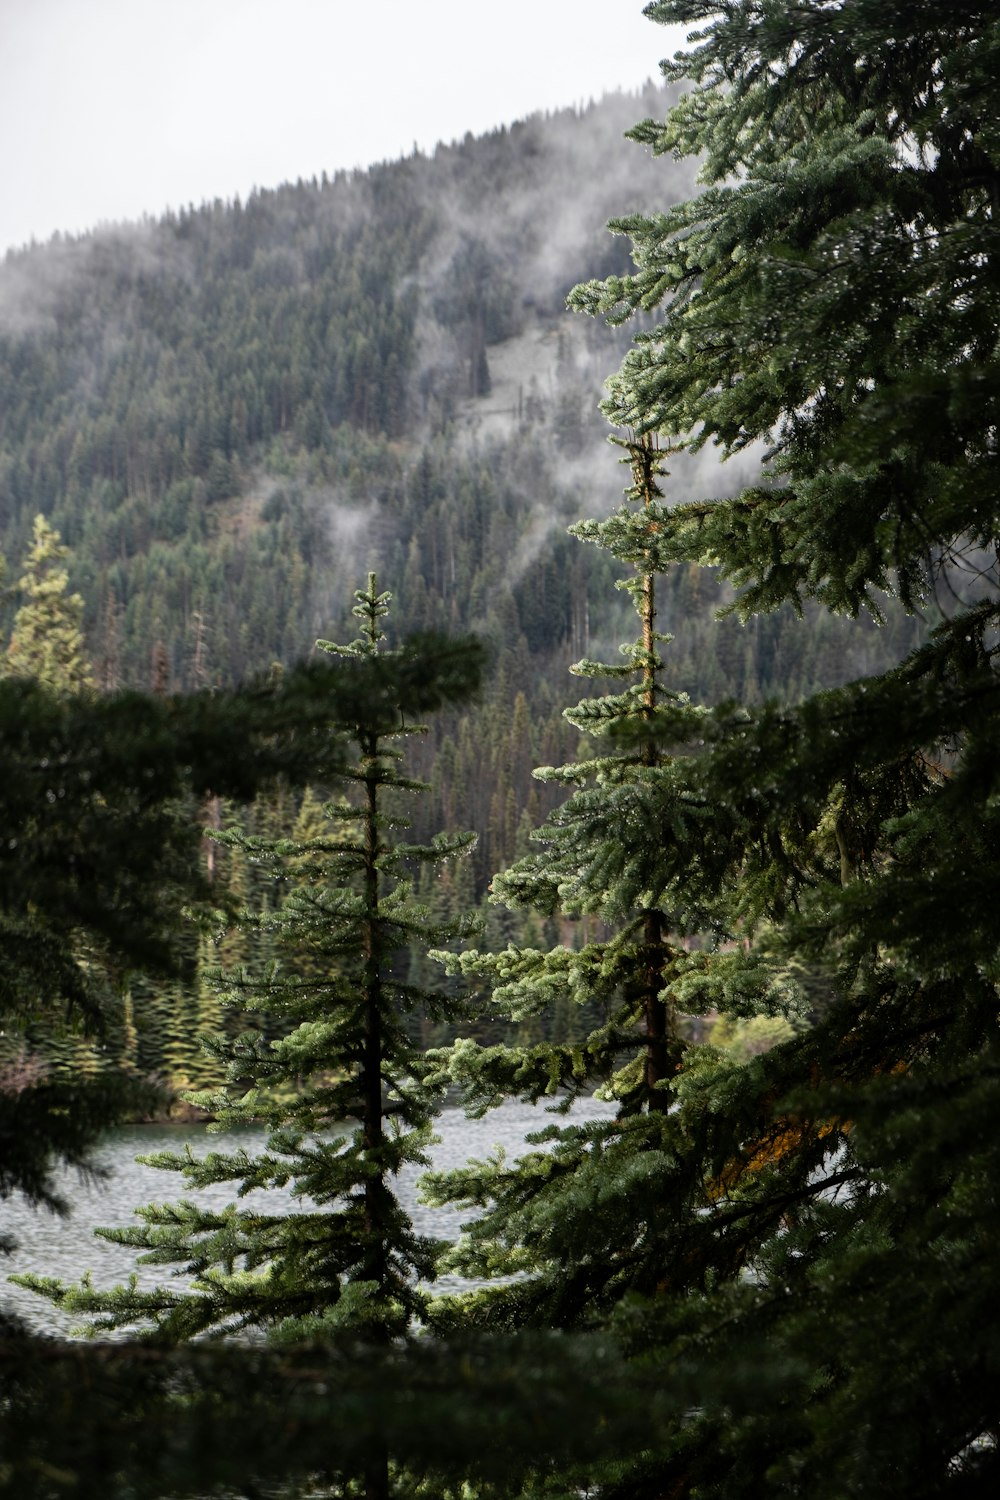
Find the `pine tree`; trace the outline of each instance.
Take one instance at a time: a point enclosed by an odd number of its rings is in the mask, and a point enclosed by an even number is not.
[[[42,515],[35,516],[33,540],[18,587],[26,597],[17,612],[7,652],[8,674],[33,680],[57,694],[73,695],[94,687],[94,675],[86,656],[82,625],[84,602],[79,594],[68,594],[67,549]],[[55,1010],[38,1007],[25,1028],[16,1029],[21,1043],[40,1059],[47,1076],[60,1085],[83,1079],[93,1081],[109,1067],[117,1068],[117,1048],[102,1034],[109,1026],[113,1034],[125,1015],[123,980],[119,973],[103,984],[103,956],[85,932],[72,934],[66,929],[67,973],[87,977],[88,1005],[71,1002]],[[194,963],[184,963],[187,979],[138,981],[137,993],[147,990],[145,1010],[152,1013],[158,1034],[152,1070],[170,1093],[208,1082],[200,1036],[205,1029],[198,1005],[203,1000]],[[150,1006],[148,989],[157,991]],[[195,944],[178,944],[195,952]]]
[[[25,597],[16,614],[7,651],[8,671],[13,675],[32,677],[56,691],[71,692],[94,686],[93,671],[87,658],[82,626],[84,602],[80,594],[68,593],[68,572],[62,564],[69,553],[57,533],[40,513],[34,520],[33,539],[18,586]]]
[[[946,616],[927,644],[894,668],[786,708],[717,709],[703,719],[700,752],[678,762],[674,785],[649,780],[636,795],[635,816],[649,834],[622,855],[635,880],[664,891],[679,881],[735,902],[774,991],[810,972],[825,991],[808,1028],[743,1062],[693,1047],[673,1087],[677,1103],[662,1150],[626,1180],[591,1174],[594,1209],[616,1200],[615,1248],[625,1272],[640,1243],[648,1248],[645,1286],[629,1272],[619,1286],[646,1294],[616,1307],[612,1324],[652,1381],[684,1368],[697,1392],[688,1411],[651,1430],[642,1456],[587,1475],[602,1496],[938,1496],[988,1493],[997,1483],[996,1423],[989,1397],[1000,1375],[990,1312],[997,1270],[998,941],[1000,686],[997,676],[997,263],[994,251],[1000,147],[995,125],[1000,33],[992,8],[962,0],[944,10],[915,0],[777,6],[768,0],[665,0],[648,8],[657,21],[710,22],[691,51],[666,71],[695,85],[665,124],[647,121],[632,133],[655,152],[701,152],[706,191],[667,213],[617,222],[632,239],[636,272],[578,289],[575,305],[617,321],[658,308],[659,323],[637,335],[606,406],[613,421],[694,449],[712,440],[732,455],[761,440],[769,453],[761,480],[747,490],[666,510],[650,546],[651,567],[709,562],[734,584],[743,617],[812,599],[837,612],[881,614],[880,595],[894,591],[910,610],[935,602]],[[607,1256],[605,1221],[597,1213],[591,1257]]]
[[[5,1042],[70,1011],[107,1030],[115,1051],[122,978],[134,972],[176,977],[185,907],[212,897],[199,868],[200,829],[191,812],[212,791],[244,800],[280,774],[300,785],[339,765],[343,744],[337,721],[396,708],[417,715],[465,698],[478,682],[483,652],[471,641],[411,640],[390,657],[303,667],[236,691],[165,699],[127,692],[109,697],[52,693],[33,680],[0,679],[0,825],[4,832],[0,862],[0,1020]],[[55,1163],[83,1164],[98,1135],[127,1110],[149,1106],[149,1089],[137,1091],[135,1077],[122,1070],[93,1086],[80,1078],[0,1080],[0,1197],[21,1193],[33,1204],[60,1205],[52,1174]],[[141,1002],[134,1022],[142,1032]]]
[[[533,1140],[546,1148],[510,1164],[503,1158],[428,1179],[437,1201],[461,1201],[483,1208],[451,1260],[468,1274],[491,1277],[522,1273],[516,1281],[438,1307],[439,1325],[569,1326],[592,1322],[628,1292],[652,1288],[660,1271],[653,1206],[643,1202],[642,1184],[665,1152],[676,1152],[675,1088],[686,1050],[681,1014],[687,996],[715,991],[757,1002],[763,990],[753,961],[741,952],[716,951],[730,934],[724,900],[708,901],[694,862],[684,879],[653,885],[644,869],[659,838],[678,837],[702,816],[676,792],[687,749],[700,735],[705,713],[666,685],[662,646],[671,639],[656,629],[656,582],[649,558],[668,511],[661,494],[665,457],[654,438],[632,434],[623,440],[633,479],[624,505],[607,520],[581,523],[572,530],[630,567],[624,582],[640,622],[640,638],[623,648],[624,664],[581,661],[572,670],[583,677],[618,679],[619,691],[583,701],[564,715],[595,749],[588,760],[536,771],[536,777],[575,789],[534,836],[545,848],[520,859],[493,881],[493,901],[561,920],[568,936],[550,950],[511,944],[499,953],[471,952],[444,959],[452,970],[487,978],[496,1005],[528,1032],[545,1016],[576,1011],[581,1019],[550,1041],[481,1047],[462,1040],[441,1060],[478,1114],[513,1093],[535,1102],[549,1097],[560,1110],[596,1086],[618,1106],[614,1119],[541,1131]],[[673,805],[673,829],[644,824],[642,799],[658,794]]]
[[[93,672],[86,655],[82,626],[84,602],[79,594],[68,594],[68,571],[62,565],[69,553],[57,533],[39,513],[34,520],[33,541],[17,586],[24,598],[16,613],[6,655],[6,673],[32,679],[58,694],[74,694],[94,686]],[[29,1035],[21,1032],[21,1041],[28,1044],[28,1055],[38,1060],[45,1075],[63,1083],[75,1079],[93,1080],[111,1060],[93,1034],[98,1006],[89,1015],[79,1007],[68,1007],[63,1014],[49,1012],[29,1025]],[[75,966],[85,971],[98,969],[84,939],[76,938]],[[114,1004],[112,993],[104,994],[100,1008],[112,1011]]]
[[[190,1184],[230,1182],[238,1193],[290,1183],[313,1206],[286,1213],[232,1207],[218,1214],[189,1203],[145,1207],[140,1228],[102,1231],[107,1238],[137,1247],[151,1263],[184,1266],[197,1273],[190,1290],[93,1292],[30,1281],[71,1308],[99,1312],[98,1329],[148,1322],[162,1340],[181,1341],[204,1331],[260,1327],[288,1341],[348,1334],[382,1342],[424,1315],[427,1297],[419,1282],[432,1278],[441,1246],[415,1233],[392,1184],[406,1164],[423,1162],[443,1081],[428,1068],[406,1031],[406,1017],[420,1006],[438,1020],[455,1020],[462,1002],[443,991],[414,987],[403,976],[408,945],[449,942],[473,931],[470,920],[437,921],[412,897],[410,873],[468,851],[474,835],[439,836],[423,847],[403,842],[405,797],[425,789],[400,771],[397,742],[422,731],[389,700],[360,711],[347,732],[357,751],[353,765],[336,767],[336,781],[347,795],[322,804],[324,830],[277,841],[227,829],[215,837],[268,866],[289,886],[279,906],[248,921],[272,929],[279,960],[262,974],[243,968],[227,976],[226,1000],[247,1010],[262,1009],[287,1019],[287,1034],[272,1043],[250,1031],[215,1046],[229,1061],[229,1088],[197,1099],[217,1111],[222,1123],[262,1120],[270,1129],[266,1151],[254,1158],[242,1149],[212,1154],[201,1163],[171,1154],[149,1158],[154,1165],[181,1172]],[[380,628],[390,602],[370,574],[367,588],[355,595],[361,635],[347,647],[320,642],[321,649],[348,660],[393,662]]]

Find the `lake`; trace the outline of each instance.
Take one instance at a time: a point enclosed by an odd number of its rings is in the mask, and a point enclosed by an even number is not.
[[[227,1184],[196,1192],[177,1175],[137,1163],[135,1155],[164,1151],[182,1152],[189,1147],[196,1156],[243,1143],[251,1152],[264,1144],[265,1130],[253,1126],[211,1135],[204,1124],[168,1124],[126,1126],[111,1134],[95,1155],[95,1162],[110,1170],[108,1178],[96,1182],[65,1171],[58,1175],[58,1186],[74,1207],[68,1219],[30,1208],[19,1196],[0,1203],[0,1226],[18,1241],[16,1253],[0,1260],[0,1276],[29,1271],[73,1282],[90,1272],[96,1287],[109,1287],[136,1273],[141,1284],[153,1286],[165,1279],[167,1268],[136,1266],[134,1250],[96,1238],[94,1228],[128,1225],[137,1206],[195,1196],[212,1207],[222,1207],[233,1197]],[[510,1100],[480,1120],[468,1120],[460,1108],[445,1108],[434,1125],[440,1140],[431,1153],[435,1170],[448,1170],[462,1165],[468,1158],[483,1158],[500,1145],[513,1157],[521,1153],[526,1135],[547,1125],[611,1117],[615,1106],[591,1098],[578,1101],[569,1116],[549,1115],[544,1108]],[[431,1208],[418,1201],[417,1182],[424,1169],[407,1169],[398,1179],[398,1192],[418,1231],[440,1238],[456,1238],[469,1212]],[[0,1285],[0,1301],[17,1311],[35,1331],[66,1335],[75,1321],[38,1296],[10,1284]],[[268,1191],[268,1207],[294,1203],[289,1189]],[[453,1277],[442,1277],[435,1284],[437,1291],[455,1290],[466,1284]],[[293,1200],[301,1212],[302,1200]]]

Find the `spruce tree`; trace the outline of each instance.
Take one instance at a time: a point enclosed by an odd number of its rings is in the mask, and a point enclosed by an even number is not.
[[[69,574],[63,565],[70,552],[42,514],[34,518],[32,545],[26,557],[17,587],[24,598],[16,613],[6,652],[5,675],[29,679],[57,694],[77,694],[94,687],[94,675],[87,656],[82,626],[84,605],[81,595],[68,592]],[[5,1045],[40,1070],[39,1076],[62,1086],[75,1081],[92,1084],[109,1064],[117,1066],[116,1049],[97,1039],[103,1012],[118,1012],[121,1002],[117,983],[100,986],[101,956],[85,933],[67,934],[68,961],[76,972],[92,973],[90,1006],[40,1007],[21,1025],[13,1024]]]
[[[551,1041],[481,1047],[464,1040],[438,1059],[478,1114],[513,1094],[563,1110],[595,1087],[618,1105],[613,1119],[545,1129],[530,1139],[545,1148],[509,1164],[503,1157],[428,1179],[428,1189],[438,1201],[460,1201],[482,1208],[451,1260],[469,1274],[491,1277],[522,1273],[513,1283],[476,1292],[438,1307],[439,1327],[591,1324],[629,1291],[652,1288],[661,1270],[654,1227],[659,1213],[641,1188],[664,1155],[678,1151],[675,1090],[687,1047],[681,1013],[697,994],[752,1006],[764,997],[755,959],[721,947],[735,932],[723,895],[707,893],[694,858],[684,878],[655,884],[646,877],[656,842],[692,834],[704,811],[679,793],[686,757],[702,732],[704,712],[668,686],[662,647],[671,639],[656,629],[656,578],[649,558],[668,511],[660,487],[667,459],[654,437],[632,433],[620,440],[633,476],[625,504],[607,520],[584,522],[572,529],[583,539],[606,549],[629,570],[623,580],[641,625],[638,639],[622,648],[624,663],[581,661],[572,670],[585,678],[618,679],[618,691],[587,699],[564,713],[593,751],[586,760],[536,771],[537,777],[575,790],[533,836],[544,848],[522,858],[493,880],[493,901],[559,920],[570,935],[552,949],[510,944],[503,951],[440,955],[452,971],[487,979],[494,1005],[525,1028],[532,1018],[578,1012],[583,1023]],[[673,827],[647,823],[641,809],[653,795],[672,807]]]
[[[142,1001],[131,1019],[121,994],[121,977],[137,971],[176,977],[186,907],[210,898],[197,857],[202,835],[191,810],[212,790],[244,801],[281,774],[299,785],[339,764],[344,745],[337,721],[397,707],[416,715],[466,698],[479,680],[483,652],[473,642],[413,637],[389,658],[309,665],[235,691],[163,699],[129,692],[103,697],[52,692],[33,680],[0,679],[0,828],[0,1027],[5,1035],[0,1082],[0,1200],[19,1193],[32,1203],[64,1210],[52,1173],[56,1162],[82,1166],[100,1133],[130,1109],[149,1107],[149,1088],[138,1090],[131,1070],[119,1070],[93,1082],[23,1068],[21,1039],[27,1031],[71,1012],[106,1030],[110,1052],[129,1054],[131,1025],[143,1030]]]
[[[7,651],[7,670],[13,675],[30,677],[57,691],[71,692],[94,686],[93,670],[87,657],[82,626],[84,602],[80,594],[68,593],[68,573],[63,564],[69,552],[52,526],[39,513],[34,519],[32,544],[18,586],[25,597],[16,614]]]
[[[187,1269],[194,1277],[191,1287],[141,1291],[134,1285],[104,1294],[28,1277],[27,1282],[73,1310],[99,1313],[96,1329],[146,1324],[160,1340],[182,1341],[208,1330],[265,1329],[287,1342],[346,1335],[378,1341],[403,1333],[427,1308],[422,1282],[433,1278],[441,1245],[417,1234],[392,1184],[404,1166],[423,1162],[441,1089],[410,1037],[409,1018],[422,1009],[438,1020],[455,1020],[461,1003],[443,991],[415,987],[403,977],[408,946],[453,941],[473,930],[470,920],[437,921],[412,897],[411,873],[469,850],[475,835],[438,836],[428,846],[405,843],[405,798],[424,789],[401,771],[398,742],[422,731],[392,701],[374,702],[344,729],[357,752],[351,765],[336,767],[336,784],[345,794],[323,804],[324,831],[278,841],[225,830],[215,837],[267,866],[288,886],[279,907],[244,918],[251,928],[265,926],[274,934],[277,961],[262,973],[242,968],[226,976],[225,997],[231,1005],[284,1017],[287,1033],[275,1042],[249,1031],[215,1045],[228,1062],[228,1088],[196,1097],[226,1124],[262,1121],[269,1129],[266,1148],[255,1157],[242,1148],[212,1153],[201,1162],[170,1153],[149,1158],[153,1165],[181,1173],[192,1186],[228,1182],[240,1198],[255,1189],[290,1185],[305,1205],[289,1213],[234,1205],[219,1213],[190,1202],[144,1207],[142,1227],[101,1231],[105,1237],[140,1249],[144,1262]],[[321,649],[352,661],[393,660],[380,629],[390,601],[372,576],[356,596],[361,635],[346,647],[320,641]],[[382,1494],[384,1480],[375,1475],[367,1493]]]
[[[710,563],[734,584],[743,618],[813,599],[834,612],[879,614],[887,592],[941,620],[926,644],[894,668],[787,707],[716,708],[699,727],[700,751],[677,762],[675,778],[638,787],[634,815],[649,835],[622,852],[622,865],[656,892],[682,882],[735,904],[775,992],[802,972],[821,983],[810,1026],[746,1062],[692,1048],[677,1079],[669,1139],[617,1193],[614,1178],[592,1177],[593,1203],[617,1199],[614,1245],[623,1265],[645,1243],[650,1274],[614,1312],[613,1326],[651,1379],[686,1369],[697,1392],[688,1412],[652,1429],[643,1455],[587,1475],[602,1496],[985,1495],[997,1484],[996,1422],[990,1396],[1000,1374],[990,1315],[997,1269],[998,941],[1000,686],[997,674],[997,263],[994,251],[1000,147],[995,125],[1000,33],[992,7],[963,0],[944,8],[912,0],[809,0],[792,8],[762,0],[665,0],[648,7],[653,19],[708,24],[667,75],[694,85],[666,123],[644,122],[632,134],[655,152],[701,153],[706,191],[667,213],[617,221],[632,240],[635,272],[578,289],[574,304],[616,322],[655,310],[658,321],[637,335],[606,406],[613,421],[694,449],[714,440],[729,455],[762,441],[768,454],[760,481],[721,499],[696,499],[665,512],[650,548],[652,567]],[[607,1257],[604,1219],[591,1254]]]

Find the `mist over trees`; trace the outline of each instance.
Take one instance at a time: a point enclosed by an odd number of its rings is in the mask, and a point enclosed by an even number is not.
[[[481,838],[472,869],[477,896],[515,852],[520,809],[544,812],[554,805],[529,768],[573,753],[573,737],[561,717],[566,667],[579,656],[613,650],[628,625],[609,560],[565,535],[580,515],[603,514],[622,486],[598,408],[604,379],[626,348],[623,336],[564,311],[564,295],[581,280],[629,269],[628,242],[603,228],[622,209],[653,210],[694,190],[693,163],[663,164],[621,136],[643,113],[662,114],[669,97],[651,85],[646,93],[543,117],[370,170],[287,187],[8,255],[0,270],[0,547],[15,570],[27,554],[38,513],[70,549],[71,590],[83,596],[86,649],[100,685],[177,690],[227,684],[302,656],[317,637],[341,632],[345,599],[370,569],[387,583],[405,628],[471,629],[494,645],[498,667],[481,713],[434,726],[416,770],[436,785],[426,827],[454,825],[450,786]],[[673,686],[703,698],[789,697],[900,655],[915,639],[912,624],[894,615],[895,640],[818,615],[804,640],[790,612],[743,626],[714,618],[721,595],[712,578],[678,570],[661,588],[661,628],[685,621],[671,665]],[[693,465],[676,458],[673,493],[719,493],[725,474],[713,454]],[[531,747],[513,757],[498,741],[516,691],[526,693]],[[7,596],[8,635],[18,597]],[[448,776],[432,771],[443,752]]]
[[[9,752],[5,994],[113,1006],[114,960],[170,959],[179,902],[200,888],[190,799],[253,794],[265,773],[285,771],[286,793],[258,801],[221,848],[288,860],[298,893],[268,908],[238,862],[213,871],[217,891],[291,944],[288,991],[270,950],[223,937],[222,964],[246,993],[320,993],[298,1029],[219,1039],[229,1067],[218,1105],[271,1077],[290,1092],[261,1102],[279,1131],[270,1157],[216,1162],[234,1180],[330,1165],[357,1242],[313,1260],[308,1224],[152,1208],[133,1242],[194,1278],[182,1295],[30,1284],[125,1325],[152,1316],[145,1344],[42,1351],[21,1330],[2,1343],[0,1494],[206,1494],[618,1500],[986,1496],[997,1485],[998,931],[997,273],[999,21],[980,1],[656,0],[650,18],[705,28],[668,74],[670,90],[535,122],[366,174],[190,212],[141,232],[174,246],[171,308],[113,250],[105,283],[98,240],[47,248],[48,286],[8,319],[6,388],[19,403],[2,436],[12,556],[56,557],[58,538],[33,518],[48,482],[91,619],[115,620],[115,679],[157,685],[160,697],[0,681]],[[403,1097],[404,1124],[427,1125],[424,1089],[458,1088],[473,1112],[512,1098],[550,1101],[554,1114],[517,1161],[499,1155],[429,1179],[432,1198],[469,1207],[470,1226],[451,1251],[412,1246],[386,1192],[392,1157],[415,1142],[382,1126]],[[277,670],[253,690],[169,697],[170,689],[285,659],[286,632],[320,612],[361,549],[393,588],[404,627],[476,628],[493,649],[493,677],[475,706],[476,649],[438,635],[382,652],[376,579],[357,598],[368,632],[341,676]],[[71,507],[67,411],[97,380],[57,342],[92,310],[123,419],[100,440],[86,432]],[[397,1025],[387,994],[418,996],[434,972],[448,1026],[416,1013],[373,1067],[370,1016]],[[572,166],[620,216],[603,250],[577,249]],[[478,1284],[451,1296],[392,1286],[388,1258],[402,1247],[421,1268],[458,1267]],[[616,362],[603,402],[631,482],[600,466],[584,398]],[[330,1101],[368,1079],[353,1156],[323,1140]],[[479,847],[435,887],[422,872],[442,828],[476,831]],[[269,1344],[188,1343],[194,1331],[260,1311]],[[381,791],[428,779],[405,850]],[[427,710],[433,724],[400,778],[382,740]],[[37,1150],[0,1184],[45,1199],[44,1159]],[[474,946],[447,940],[448,918],[479,903],[486,923]],[[625,144],[597,148],[603,122],[649,107]],[[615,1115],[581,1122],[573,1099],[597,1087]],[[57,941],[66,915],[111,964]],[[87,1142],[50,1126],[40,1140],[75,1161]],[[29,1419],[43,1403],[72,1417],[40,1437]],[[240,756],[219,764],[226,724],[241,727]],[[163,826],[162,863],[132,865]],[[11,1140],[33,1082],[9,1095]],[[565,666],[589,685],[567,709]],[[143,410],[138,391],[159,393],[162,427]],[[730,1045],[754,1024],[767,1045]],[[319,1285],[314,1318],[294,1297]]]

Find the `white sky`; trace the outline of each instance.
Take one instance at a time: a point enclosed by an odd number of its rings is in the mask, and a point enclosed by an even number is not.
[[[658,61],[683,40],[683,30],[655,25],[642,15],[643,0],[0,0],[0,251],[62,231],[72,232],[237,193],[392,158],[515,120],[535,110],[578,104],[619,87],[634,89],[658,74]]]

